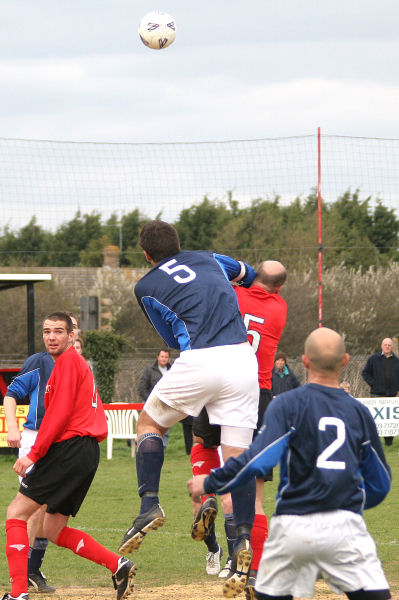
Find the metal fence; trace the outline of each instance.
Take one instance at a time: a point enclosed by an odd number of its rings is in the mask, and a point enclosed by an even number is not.
[[[138,386],[139,380],[146,366],[152,364],[156,358],[157,350],[154,350],[153,355],[126,355],[121,358],[119,364],[119,371],[116,378],[114,401],[119,402],[139,402]],[[362,378],[361,372],[367,360],[367,356],[353,356],[350,360],[347,366],[343,369],[341,379],[349,382],[352,395],[356,397],[369,397],[369,387]],[[306,382],[306,371],[303,365],[300,357],[293,359],[288,359],[288,365],[293,370],[300,380],[302,384]]]
[[[113,401],[118,402],[141,402],[138,391],[138,386],[140,378],[145,368],[154,362],[159,348],[155,349],[147,349],[137,354],[123,355],[119,362],[119,370],[116,377],[115,384],[115,391]],[[349,382],[352,395],[356,397],[369,397],[369,387],[362,378],[361,373],[368,356],[358,355],[352,357],[346,367],[342,370],[341,379]],[[27,357],[20,355],[0,355],[0,368],[21,367]],[[288,364],[298,377],[302,384],[307,382],[306,370],[303,365],[300,357],[292,359],[288,359]],[[171,361],[178,355],[178,352],[171,351]]]

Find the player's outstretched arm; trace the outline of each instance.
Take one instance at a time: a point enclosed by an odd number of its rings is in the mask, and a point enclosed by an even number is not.
[[[248,288],[253,282],[256,276],[256,271],[251,266],[244,262],[238,261],[228,256],[214,253],[214,257],[225,273],[230,281],[235,282]]]
[[[244,484],[254,477],[262,477],[279,462],[282,456],[287,450],[290,436],[293,432],[290,430],[282,434],[269,428],[261,430],[257,437],[250,447],[237,457],[231,457],[221,468],[213,469],[211,473],[204,481],[204,487],[205,493],[211,493],[224,494]]]

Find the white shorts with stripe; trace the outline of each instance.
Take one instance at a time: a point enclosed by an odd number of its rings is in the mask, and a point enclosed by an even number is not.
[[[187,415],[197,416],[205,404],[207,409],[210,423],[215,424],[256,429],[259,394],[257,361],[254,353],[249,343],[238,344],[185,351],[175,361],[170,369],[155,386],[147,401],[150,409],[151,398],[155,397],[174,409]],[[155,413],[148,409],[149,414],[158,422]]]
[[[18,457],[21,458],[27,455],[30,451],[35,442],[36,438],[38,434],[38,430],[33,430],[24,428],[21,434],[20,445],[18,452]],[[27,474],[32,469],[33,465],[31,465],[26,471]],[[23,478],[19,476],[19,481],[21,482]]]
[[[290,595],[300,598],[313,598],[316,579],[322,578],[336,594],[361,590],[387,590],[389,586],[377,555],[375,543],[368,532],[362,516],[345,510],[335,511],[314,513],[303,515],[281,515],[273,516],[270,522],[269,535],[264,547],[256,581],[255,589],[261,593],[274,596]]]

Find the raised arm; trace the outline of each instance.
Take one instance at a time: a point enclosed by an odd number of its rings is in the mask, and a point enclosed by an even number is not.
[[[253,282],[256,276],[256,271],[251,266],[244,262],[236,260],[228,256],[215,253],[214,256],[215,259],[221,267],[229,281],[236,283],[245,287],[249,287]]]

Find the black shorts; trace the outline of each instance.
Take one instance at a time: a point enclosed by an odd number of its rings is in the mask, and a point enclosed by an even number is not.
[[[219,425],[210,424],[208,414],[206,408],[204,407],[198,416],[193,418],[192,430],[195,437],[196,436],[202,438],[204,448],[208,448],[217,447],[220,445],[221,429]]]
[[[258,408],[258,414],[257,427],[254,432],[254,440],[259,430],[262,425],[265,413],[272,399],[272,391],[267,389],[260,389],[259,401]]]
[[[253,441],[257,435],[259,430],[262,425],[265,413],[272,399],[272,394],[271,390],[265,389],[260,389],[259,403],[258,408],[258,415],[257,428],[254,432],[253,437]],[[273,469],[269,470],[263,477],[264,481],[273,481]]]
[[[219,446],[221,433],[220,425],[210,424],[206,408],[204,407],[198,416],[193,418],[193,435],[202,438],[204,448],[210,448]],[[254,440],[263,422],[264,415],[272,398],[271,390],[264,389],[260,389],[258,409],[258,415],[257,428],[252,435]],[[273,468],[264,477],[264,481],[273,481]]]
[[[19,492],[42,505],[47,503],[47,513],[60,513],[67,516],[76,515],[88,491],[97,469],[99,462],[99,445],[96,438],[87,437],[75,437],[52,445],[44,457],[38,460],[27,476],[22,480]]]

